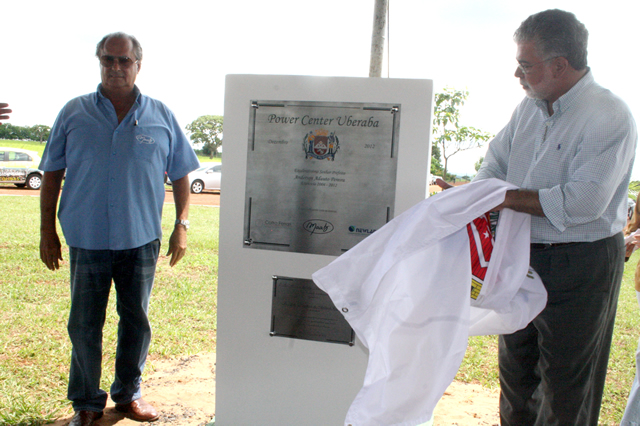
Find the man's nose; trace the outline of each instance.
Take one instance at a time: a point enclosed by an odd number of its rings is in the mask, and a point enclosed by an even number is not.
[[[525,75],[520,66],[517,66],[514,75],[515,77],[521,79],[522,77],[523,79]]]

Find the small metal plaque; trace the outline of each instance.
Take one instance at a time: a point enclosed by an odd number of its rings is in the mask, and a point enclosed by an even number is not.
[[[317,341],[354,345],[355,335],[353,330],[325,292],[316,286],[313,280],[273,276],[273,293],[272,306],[271,335]]]
[[[400,117],[400,104],[303,102],[285,101],[256,101],[251,102],[250,108],[243,245],[248,248],[330,255],[340,255],[388,222],[394,214]]]

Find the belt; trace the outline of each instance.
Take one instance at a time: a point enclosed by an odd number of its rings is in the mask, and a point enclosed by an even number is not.
[[[530,245],[531,249],[540,250],[544,250],[557,247],[573,245],[578,243],[574,242],[566,242],[564,243],[531,243]]]

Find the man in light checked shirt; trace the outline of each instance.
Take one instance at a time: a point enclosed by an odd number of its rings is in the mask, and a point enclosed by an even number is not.
[[[530,263],[541,277],[548,292],[548,306],[525,329],[499,338],[499,357],[501,390],[500,411],[502,425],[597,425],[605,379],[620,284],[622,278],[625,248],[621,232],[626,222],[627,191],[637,142],[637,129],[629,109],[622,100],[597,84],[587,62],[588,30],[570,13],[558,10],[549,10],[527,17],[515,34],[517,67],[515,73],[527,97],[518,105],[506,127],[491,141],[487,154],[475,180],[495,177],[517,185],[520,189],[507,192],[505,200],[496,210],[507,208],[532,215]]]

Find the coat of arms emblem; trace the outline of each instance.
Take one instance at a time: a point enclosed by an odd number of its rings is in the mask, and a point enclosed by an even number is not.
[[[303,147],[306,159],[311,158],[322,160],[326,159],[332,161],[335,159],[335,155],[339,148],[339,141],[334,131],[330,133],[325,130],[316,130],[308,133],[304,138]]]

